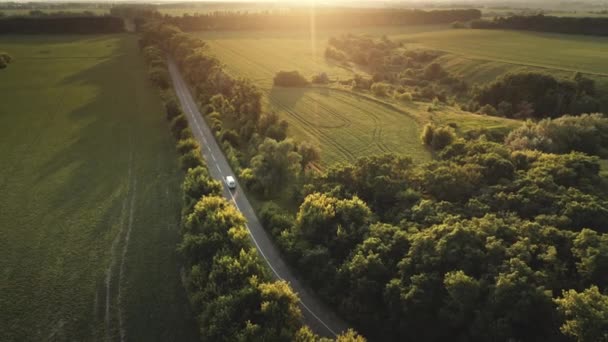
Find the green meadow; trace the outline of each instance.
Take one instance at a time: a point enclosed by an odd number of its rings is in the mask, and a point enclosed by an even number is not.
[[[14,62],[0,72],[0,305],[0,341],[76,340],[80,341],[113,339],[156,341],[175,340],[189,341],[196,338],[196,328],[190,317],[186,296],[181,283],[175,247],[177,241],[181,199],[179,185],[182,177],[178,170],[176,152],[165,121],[159,96],[147,80],[145,65],[139,55],[136,36],[125,35],[82,36],[0,36],[0,49],[14,56]]]

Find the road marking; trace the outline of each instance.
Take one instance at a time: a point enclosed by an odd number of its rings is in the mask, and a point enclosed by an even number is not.
[[[214,161],[216,161],[216,159],[214,155],[212,153],[211,156]]]
[[[175,75],[176,84],[178,84],[178,88],[181,88],[181,98],[178,93],[183,106],[185,104],[188,109],[195,124],[202,138],[206,145],[207,149],[211,152],[211,148],[207,145],[207,141],[196,117],[197,113],[192,109],[191,105],[192,99],[187,96],[191,93],[186,87],[184,82],[179,75]],[[286,280],[282,277],[281,277],[272,265],[255,238],[248,224],[244,223],[258,251],[277,278],[281,280]],[[299,302],[302,306],[307,311],[330,332],[335,336],[338,334],[334,331],[319,317],[298,297]],[[230,196],[234,204],[239,211],[242,212],[237,203],[231,191],[229,191]],[[217,162],[215,166],[221,174],[222,172]],[[211,156],[215,162],[215,158],[212,153]],[[173,66],[175,72],[178,73],[177,69]]]

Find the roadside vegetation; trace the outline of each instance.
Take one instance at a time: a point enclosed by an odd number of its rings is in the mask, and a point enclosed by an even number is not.
[[[166,100],[167,115],[172,133],[176,139],[182,167],[187,173],[183,184],[184,204],[179,250],[186,264],[186,283],[192,308],[196,316],[202,340],[225,341],[243,340],[252,341],[333,341],[315,335],[308,327],[303,325],[298,296],[285,281],[272,281],[269,271],[262,261],[248,234],[245,219],[235,206],[222,197],[220,182],[211,179],[205,161],[201,158],[200,145],[193,139],[185,117],[181,114],[174,95],[169,91]],[[243,170],[242,177],[250,186],[267,195],[274,195],[288,184],[310,161],[319,157],[313,147],[303,144],[297,146],[283,135],[278,141],[270,137],[287,128],[275,118],[261,115],[260,92],[248,80],[233,80],[223,73],[219,61],[203,53],[204,43],[181,33],[177,28],[160,23],[146,25],[141,43],[149,64],[152,78],[161,90],[166,82],[158,77],[155,69],[168,70],[164,53],[169,53],[180,65],[202,103],[206,103],[209,120],[236,170],[242,169],[240,160],[234,156],[239,152],[239,143],[261,141],[254,149],[255,154],[248,162],[252,167]],[[365,342],[364,338],[350,330],[335,338],[340,341]],[[239,131],[225,129],[224,121],[240,119],[241,127]],[[254,134],[265,134],[258,139]]]

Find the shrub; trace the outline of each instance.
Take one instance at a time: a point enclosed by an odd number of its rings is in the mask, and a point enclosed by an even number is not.
[[[7,67],[8,65],[8,64],[12,62],[12,58],[8,53],[4,52],[0,52],[0,69],[3,69]]]
[[[183,130],[185,130],[188,126],[188,122],[185,116],[183,114],[176,117],[172,120],[170,125],[171,131],[176,138],[181,138],[181,134]]]
[[[292,227],[294,223],[294,219],[274,202],[266,202],[260,209],[259,214],[259,218],[261,222],[264,227],[271,230],[272,235],[276,237],[280,235],[282,231],[286,230]]]
[[[187,138],[189,139],[182,139],[178,141],[177,146],[177,151],[182,155],[186,154],[188,152],[194,150],[199,150],[200,152],[200,146],[198,142],[192,138]]]
[[[179,139],[186,139],[193,138],[193,134],[191,129],[188,126],[187,128],[182,130],[180,134]]]
[[[328,84],[329,82],[329,78],[325,72],[322,72],[322,73],[315,75],[312,78],[312,83],[319,84]]]
[[[377,82],[377,83],[372,84],[371,89],[372,93],[377,96],[382,97],[387,97],[391,88],[389,84],[381,82]]]
[[[181,165],[182,170],[186,171],[192,168],[194,168],[200,166],[204,166],[204,162],[201,156],[200,151],[200,150],[196,149],[198,150],[191,150],[182,155],[179,159],[180,167]]]
[[[298,87],[307,86],[309,82],[307,81],[305,77],[301,75],[298,71],[279,71],[274,78],[274,86],[293,87]]]
[[[408,92],[407,92],[400,94],[396,94],[395,97],[398,101],[407,102],[411,102],[413,99],[412,94]]]
[[[492,116],[496,116],[498,113],[496,109],[491,105],[489,104],[487,104],[483,106],[478,110],[478,113]]]
[[[424,145],[430,147],[432,150],[439,151],[443,149],[454,141],[455,135],[453,128],[448,126],[442,127],[436,127],[432,124],[426,124],[423,129],[421,136],[421,140]]]
[[[160,88],[162,89],[166,89],[168,88],[170,83],[169,80],[169,75],[166,69],[162,67],[152,67],[151,69],[150,67],[148,74],[151,81]]]
[[[230,145],[235,147],[239,145],[239,142],[240,138],[237,132],[236,131],[231,129],[232,130],[227,130],[222,133],[221,137],[221,141],[224,142],[228,142]]]
[[[170,121],[181,114],[181,111],[176,99],[174,96],[169,96],[165,101],[165,107],[167,119]]]
[[[424,146],[431,146],[432,140],[433,142],[434,127],[431,123],[427,123],[423,128],[421,136],[421,140]]]
[[[435,151],[441,150],[453,142],[455,137],[454,130],[449,127],[439,127],[434,130],[433,137],[431,144],[431,146]]]

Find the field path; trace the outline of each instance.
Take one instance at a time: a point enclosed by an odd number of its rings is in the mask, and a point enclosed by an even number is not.
[[[245,193],[237,186],[236,190],[230,190],[224,185],[223,193],[226,198],[232,201],[237,208],[245,217],[248,223],[246,224],[252,240],[259,253],[268,265],[274,278],[287,281],[298,295],[305,323],[316,333],[323,336],[332,337],[346,330],[347,325],[319,300],[312,291],[308,289],[297,279],[260,223]],[[202,154],[207,161],[210,174],[215,178],[221,181],[227,176],[234,174],[219,146],[215,140],[214,136],[201,115],[194,100],[175,63],[170,62],[169,68],[175,90],[192,129],[194,137],[198,140],[202,147]]]

